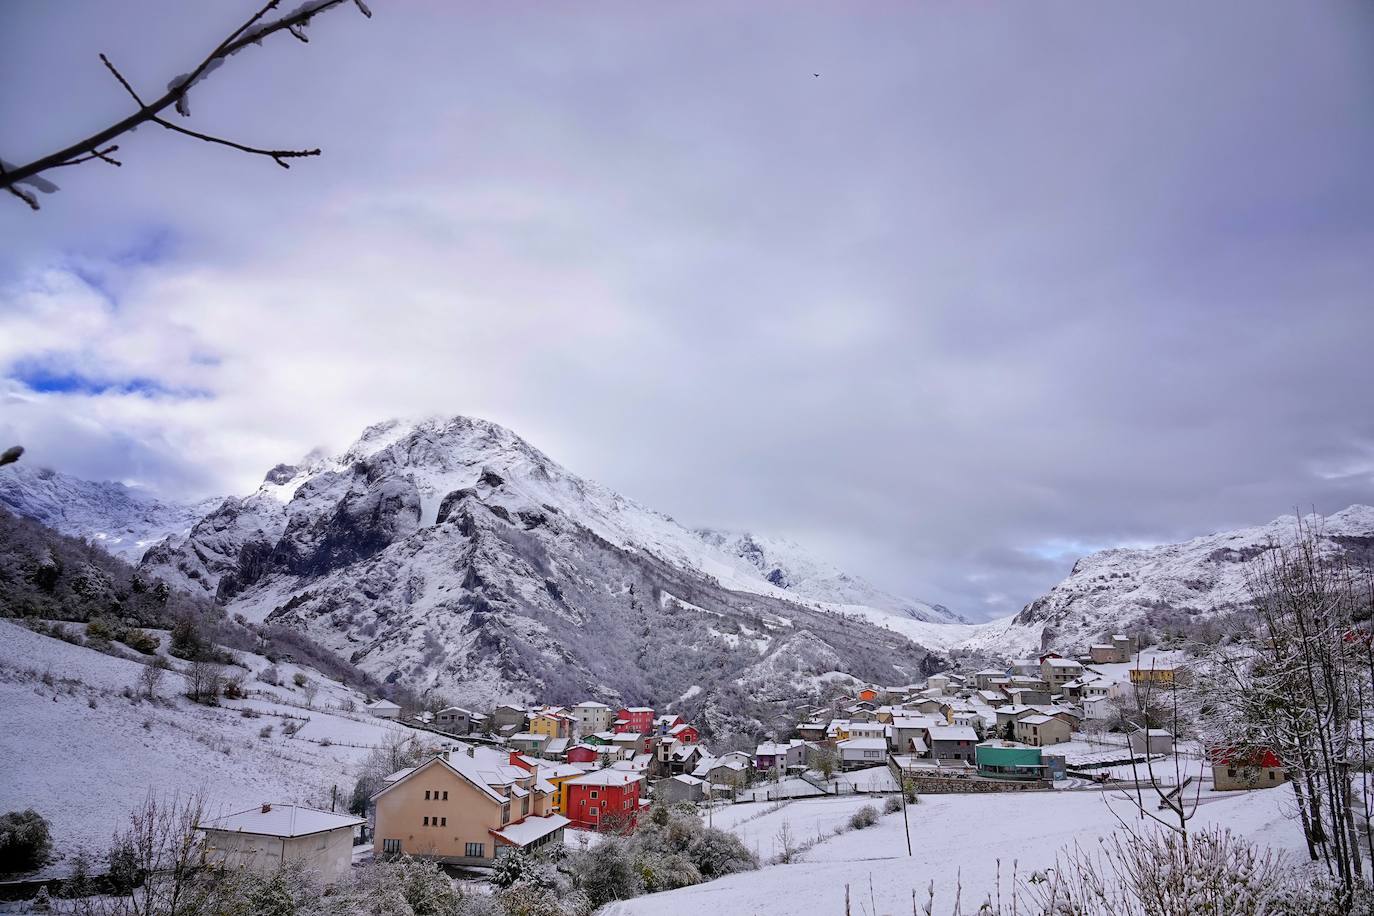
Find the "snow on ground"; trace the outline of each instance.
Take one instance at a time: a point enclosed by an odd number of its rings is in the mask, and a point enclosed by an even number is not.
[[[319,706],[327,692],[322,685],[314,710],[291,704],[292,691],[246,681],[247,687],[268,693],[218,708],[199,706],[181,697],[181,675],[168,673],[160,690],[165,702],[132,701],[119,693],[134,682],[143,665],[37,634],[6,620],[0,623],[0,812],[33,807],[50,820],[58,853],[67,856],[80,846],[100,851],[148,792],[189,794],[203,791],[212,811],[229,813],[270,801],[328,808],[333,785],[345,803],[367,746],[383,743],[391,732],[413,733],[409,728]],[[284,724],[310,720],[294,738],[284,734]],[[348,687],[330,682],[329,694],[348,695]],[[262,710],[256,717],[244,718],[241,706]],[[67,866],[59,860],[46,871],[61,874]],[[311,670],[310,678],[325,685],[326,679]],[[271,735],[259,735],[269,725]]]
[[[749,788],[740,790],[738,797],[740,801],[758,802],[818,796],[826,794],[822,789],[798,777],[787,777],[778,782],[769,782],[759,783]]]
[[[727,824],[722,823],[722,812],[716,812],[710,821],[711,825],[735,834],[765,862],[781,850],[778,835],[784,824],[788,825],[794,845],[833,836],[836,828],[845,825],[854,812],[867,805],[872,805],[881,812],[883,799],[859,795],[808,799],[780,803],[759,803],[732,806]],[[737,813],[740,808],[753,810]]]
[[[772,866],[691,887],[613,904],[600,911],[603,916],[695,916],[700,913],[746,913],[758,916],[801,916],[844,912],[845,886],[850,885],[853,912],[874,913],[869,887],[878,913],[910,912],[913,889],[923,904],[927,885],[934,881],[937,912],[950,912],[958,883],[962,880],[964,912],[971,912],[995,888],[1000,858],[1004,893],[1008,891],[1013,863],[1021,875],[1052,865],[1059,849],[1074,842],[1091,849],[1095,840],[1119,827],[1100,791],[925,796],[909,811],[914,855],[908,858],[902,814],[884,815],[875,827],[833,837],[803,853],[799,863]],[[1282,812],[1289,793],[1283,789],[1242,793],[1204,793],[1194,825],[1217,824],[1296,856],[1302,848],[1300,828]],[[735,830],[756,840],[765,855],[784,818],[796,818],[792,826],[804,837],[817,834],[805,826],[806,809],[862,803],[865,799],[846,798],[795,802],[756,820],[736,825]],[[1111,807],[1129,819],[1131,808],[1116,800]],[[819,822],[825,816],[818,810],[810,815]]]

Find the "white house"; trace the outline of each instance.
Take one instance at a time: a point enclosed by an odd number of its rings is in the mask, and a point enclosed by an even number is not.
[[[368,704],[364,707],[373,717],[388,719],[396,719],[400,717],[401,709],[399,705],[384,699],[380,699],[373,703]]]
[[[1092,720],[1104,720],[1110,718],[1112,714],[1110,697],[1104,695],[1098,696],[1088,696],[1083,699],[1082,706],[1085,719]]]
[[[836,747],[839,753],[842,770],[883,765],[887,754],[887,741],[880,737],[865,737],[863,738],[852,738],[837,742]]]
[[[341,879],[350,872],[354,830],[365,822],[360,818],[291,805],[264,804],[260,807],[220,817],[198,826],[206,840],[205,854],[207,861],[235,869],[242,869],[261,874],[272,874],[287,863],[298,863],[328,883]]]
[[[1133,752],[1139,754],[1168,754],[1174,751],[1174,737],[1169,731],[1162,729],[1145,729],[1137,728],[1130,734],[1130,745]]]

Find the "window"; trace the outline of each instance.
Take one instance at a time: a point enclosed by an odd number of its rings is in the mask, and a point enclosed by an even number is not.
[[[1277,775],[1272,769],[1268,773],[1268,779],[1271,781],[1275,781]]]
[[[401,841],[398,839],[383,839],[383,852],[386,854],[401,854]]]
[[[503,825],[509,822],[510,818],[510,806],[508,802],[507,804],[503,805],[501,814],[502,818],[502,823]]]
[[[440,817],[440,826],[445,826],[445,828],[447,824],[447,820],[446,817],[442,817],[441,819]]]
[[[599,810],[597,807],[593,807],[589,809],[589,815],[595,819],[598,815]]]
[[[529,798],[527,797],[522,800],[522,804],[521,808],[522,812],[522,816],[528,815],[529,811]]]
[[[426,815],[423,819],[423,826],[430,826],[430,818]]]
[[[598,798],[598,791],[593,789],[594,790],[590,790],[590,798],[594,799]]]
[[[485,858],[484,843],[475,843],[469,842],[465,844],[465,856],[471,858]]]
[[[1236,768],[1228,768],[1227,773],[1228,777],[1234,778],[1236,775]]]
[[[448,799],[448,794],[449,794],[447,790],[442,791],[442,799],[445,801],[449,800]]]

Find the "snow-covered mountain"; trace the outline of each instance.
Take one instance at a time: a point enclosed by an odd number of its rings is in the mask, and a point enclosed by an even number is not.
[[[966,623],[966,619],[945,606],[894,595],[878,588],[862,578],[845,572],[808,552],[805,548],[791,541],[748,533],[702,528],[695,532],[706,544],[746,561],[768,582],[799,597],[832,605],[865,607],[916,620],[937,623]]]
[[[880,681],[911,681],[940,661],[899,634],[843,616],[770,583],[750,561],[708,543],[677,522],[567,471],[510,431],[490,422],[460,418],[377,424],[340,456],[312,455],[300,463],[275,467],[255,494],[225,501],[183,536],[153,547],[144,558],[143,570],[181,587],[216,597],[235,613],[299,628],[378,677],[460,695],[471,702],[518,697],[570,700],[585,694],[666,703],[700,686],[702,702],[808,682],[838,669]]]
[[[213,499],[187,505],[160,500],[145,492],[114,482],[93,482],[21,462],[5,468],[0,475],[0,504],[16,514],[35,519],[61,533],[95,542],[111,553],[136,564],[148,546],[171,536],[185,536],[194,523],[214,508],[221,500]]]
[[[1298,519],[1285,515],[1265,525],[1202,536],[1181,543],[1142,548],[1117,548],[1097,552],[1078,560],[1068,577],[1016,615],[1000,636],[1007,643],[1077,649],[1102,635],[1127,630],[1163,631],[1187,622],[1222,615],[1246,606],[1253,597],[1246,584],[1246,564],[1276,543],[1292,541]],[[1356,505],[1326,517],[1310,516],[1303,520],[1331,550],[1352,551],[1374,560],[1374,507]]]

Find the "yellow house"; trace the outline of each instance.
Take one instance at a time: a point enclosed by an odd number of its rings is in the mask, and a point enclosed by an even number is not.
[[[1165,666],[1156,665],[1149,667],[1134,667],[1128,670],[1131,683],[1137,685],[1149,684],[1157,686],[1171,686],[1176,682],[1185,683],[1189,674],[1188,670],[1174,666]]]
[[[554,786],[540,775],[539,767],[516,761],[517,755],[487,747],[460,745],[456,749],[432,757],[420,765],[388,776],[388,785],[372,797],[376,809],[375,848],[378,855],[408,855],[461,865],[490,865],[511,849],[532,849],[550,843],[561,843],[567,818],[553,810]]]
[[[580,767],[567,763],[551,764],[540,760],[539,765],[539,775],[551,785],[554,790],[551,800],[551,809],[563,814],[567,815],[565,795],[563,788],[564,783],[571,779],[585,774],[586,770]]]
[[[530,733],[547,736],[551,739],[558,738],[571,738],[574,719],[568,715],[560,708],[550,708],[538,712],[531,715],[528,729]]]
[[[829,724],[826,731],[826,739],[834,742],[848,740],[850,736],[850,724],[849,720],[839,719],[833,719]]]

